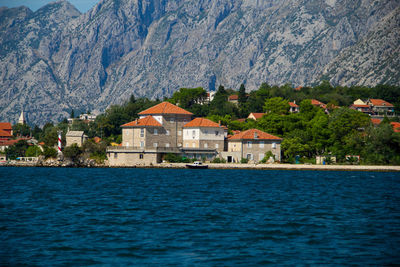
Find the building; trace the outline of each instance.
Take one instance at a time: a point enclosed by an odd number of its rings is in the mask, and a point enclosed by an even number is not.
[[[183,144],[182,153],[189,158],[206,158],[207,160],[211,160],[215,158],[218,154],[224,151],[225,145],[225,128],[219,124],[207,119],[203,118],[197,118],[184,125],[183,130]]]
[[[240,162],[243,157],[249,160],[249,162],[257,162],[261,161],[264,157],[266,152],[271,151],[277,161],[281,161],[281,145],[282,139],[264,132],[257,129],[252,129],[245,131],[241,132],[229,137],[228,142],[228,146],[227,151],[222,153],[223,158],[228,162]]]
[[[394,106],[390,103],[384,100],[380,99],[371,99],[367,100],[367,105],[369,105],[374,113],[374,115],[381,116],[393,116],[395,115],[394,110]]]
[[[266,113],[250,113],[248,117],[248,119],[258,120],[259,119],[263,117]]]
[[[354,101],[353,104],[356,105],[367,105],[367,103],[360,99],[358,99]]]
[[[0,143],[3,142],[10,140],[12,138],[13,132],[12,128],[11,123],[5,122],[0,122]]]
[[[164,155],[168,153],[181,153],[183,144],[183,126],[190,121],[193,114],[179,107],[168,102],[163,102],[139,113],[139,119],[122,125],[122,146],[118,147],[108,147],[107,152],[110,166],[129,166],[141,164],[147,165],[161,162]]]
[[[391,122],[392,127],[394,132],[399,133],[400,133],[400,123],[398,122]]]
[[[323,103],[318,100],[314,99],[311,99],[311,104],[318,107],[325,109],[327,108],[327,105]]]
[[[76,144],[79,146],[82,146],[85,141],[87,140],[87,136],[85,135],[83,131],[68,131],[66,135],[66,145],[67,147],[70,146],[75,143]]]
[[[18,120],[18,124],[25,124],[26,123],[24,113],[24,111],[22,111]]]
[[[356,110],[363,113],[370,115],[373,115],[374,113],[369,105],[365,104],[353,104],[348,108]]]
[[[85,121],[90,122],[94,122],[97,116],[93,114],[81,114],[79,117],[79,119]]]
[[[230,95],[228,98],[228,102],[232,103],[237,105],[238,103],[239,96],[237,95]]]
[[[300,110],[299,107],[295,102],[295,101],[293,102],[289,102],[289,107],[290,105],[289,112],[292,113],[299,113]]]

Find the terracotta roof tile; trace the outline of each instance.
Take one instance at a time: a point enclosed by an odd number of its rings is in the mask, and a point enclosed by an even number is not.
[[[212,121],[208,119],[204,118],[195,118],[195,119],[189,122],[182,127],[222,127],[219,124]]]
[[[181,108],[168,102],[163,102],[159,104],[158,104],[143,111],[137,114],[142,115],[163,114],[176,114],[193,115],[192,113]]]
[[[394,106],[390,103],[384,100],[380,99],[369,99],[369,100],[373,106],[381,106],[392,107]]]
[[[249,118],[251,114],[253,114],[253,116],[257,119],[255,120],[262,118],[266,113],[250,113]]]
[[[323,103],[315,99],[311,99],[311,104],[314,105],[319,106],[325,108],[326,108],[326,104]]]
[[[293,102],[289,102],[290,107],[300,107],[298,105]]]
[[[7,130],[12,130],[12,126],[11,123],[7,122],[0,122],[0,129]]]
[[[400,123],[398,122],[391,122],[391,124],[393,128],[394,132],[399,133],[400,133]]]
[[[246,118],[240,118],[235,121],[241,122],[245,122],[246,120]]]
[[[379,125],[381,123],[381,119],[373,118],[371,118],[371,122],[375,125]]]
[[[123,125],[120,126],[122,127],[162,127],[162,126],[155,118],[151,116],[147,116],[147,117],[130,122]]]
[[[241,139],[252,140],[256,139],[259,140],[283,140],[280,138],[269,134],[257,129],[251,129],[246,131],[238,133],[230,137],[229,140],[243,140]],[[257,138],[254,137],[257,136]]]
[[[239,96],[238,98],[238,95],[230,95],[228,98],[228,100],[238,100]]]
[[[0,136],[3,137],[12,137],[12,135],[7,131],[2,130],[4,129],[0,129]]]
[[[302,91],[300,90],[304,87],[301,86],[296,87],[294,90],[298,91]]]

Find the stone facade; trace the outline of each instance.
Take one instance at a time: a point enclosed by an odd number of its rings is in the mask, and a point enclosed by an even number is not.
[[[68,131],[66,135],[66,146],[70,146],[75,143],[76,144],[79,146],[82,146],[85,141],[87,140],[87,136],[86,135],[85,136],[83,131]]]
[[[161,162],[161,154],[154,152],[149,152],[130,150],[128,149],[124,150],[118,149],[112,150],[114,149],[108,149],[107,153],[109,165],[113,167],[122,167],[126,166],[127,167],[137,165],[141,165],[146,166],[157,163]]]

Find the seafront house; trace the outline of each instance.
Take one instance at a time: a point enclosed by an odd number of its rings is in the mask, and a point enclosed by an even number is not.
[[[187,157],[192,159],[195,158],[197,159],[204,158],[208,160],[212,160],[225,149],[225,128],[219,124],[207,119],[203,118],[196,118],[183,126],[183,144],[182,153]]]
[[[193,114],[179,107],[168,102],[163,102],[139,113],[139,119],[122,125],[122,147],[108,147],[107,152],[110,166],[129,166],[141,164],[147,165],[161,162],[163,156],[167,153],[181,153],[181,149],[183,145],[183,126],[190,122]]]
[[[80,147],[81,147],[88,137],[84,134],[84,131],[68,131],[66,135],[66,146],[70,146],[75,143],[76,144]]]
[[[257,129],[251,129],[236,134],[228,138],[228,147],[227,152],[222,153],[223,158],[229,163],[232,162],[240,162],[242,158],[246,158],[249,162],[253,162],[255,163],[261,161],[264,157],[266,152],[271,151],[277,161],[281,161],[281,145],[282,139],[278,137],[269,134]]]

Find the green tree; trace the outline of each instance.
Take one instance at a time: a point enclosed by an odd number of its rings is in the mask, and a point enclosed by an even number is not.
[[[288,101],[283,99],[282,97],[276,97],[265,100],[264,109],[266,113],[272,113],[280,115],[289,113],[288,112],[290,107]]]
[[[46,146],[44,146],[43,149],[43,154],[46,159],[51,158],[57,158],[58,153],[56,149],[52,147]]]
[[[63,155],[67,158],[71,159],[72,161],[76,163],[81,155],[82,153],[82,149],[75,143],[70,146],[64,148],[63,153]]]
[[[14,160],[19,157],[24,157],[26,152],[28,148],[28,144],[25,140],[21,140],[14,144],[14,145],[7,148],[6,148],[5,152],[7,156],[8,159]]]
[[[30,136],[31,132],[31,130],[30,126],[26,124],[21,124],[19,123],[12,126],[13,131],[13,135],[17,137],[18,136]]]
[[[185,109],[191,108],[194,104],[199,104],[204,103],[207,96],[207,92],[201,87],[197,87],[199,88],[180,88],[180,90],[174,93],[171,99],[171,102],[175,104],[179,104],[179,106]]]
[[[41,149],[37,146],[30,146],[26,151],[25,156],[28,157],[37,157],[42,154],[42,153]]]

